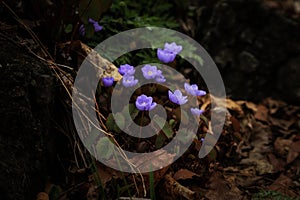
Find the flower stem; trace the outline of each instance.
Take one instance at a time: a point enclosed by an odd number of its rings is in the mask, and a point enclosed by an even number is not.
[[[139,136],[138,143],[140,143],[141,133],[142,126],[143,122],[144,114],[145,111],[142,111],[142,115],[140,125],[140,131]]]

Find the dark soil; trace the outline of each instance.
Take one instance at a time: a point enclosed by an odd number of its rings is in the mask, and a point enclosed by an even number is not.
[[[1,199],[33,199],[37,192],[43,189],[47,176],[47,161],[51,159],[46,151],[46,146],[51,138],[49,133],[51,121],[53,117],[52,113],[53,107],[55,78],[47,66],[30,55],[19,46],[12,43],[5,38],[0,38],[0,97],[0,111],[1,115],[0,136],[0,155],[1,159],[0,166],[0,187]]]

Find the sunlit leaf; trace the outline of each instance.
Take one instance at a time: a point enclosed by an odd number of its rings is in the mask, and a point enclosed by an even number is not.
[[[175,127],[176,123],[177,122],[173,119],[171,119],[169,120],[169,124],[173,129]]]

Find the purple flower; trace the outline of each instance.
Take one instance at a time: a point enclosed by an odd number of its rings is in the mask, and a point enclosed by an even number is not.
[[[122,77],[124,78],[122,80],[123,86],[127,87],[131,87],[137,84],[138,82],[138,80],[133,77],[135,76],[126,76],[128,75]]]
[[[89,17],[88,22],[94,26],[95,33],[96,32],[97,32],[103,29],[103,27],[99,25],[99,23],[91,18],[90,19]]]
[[[86,35],[85,34],[85,28],[83,24],[81,24],[79,28],[79,34],[82,36]]]
[[[180,90],[176,89],[178,90],[173,91],[175,92],[173,94],[169,89],[168,93],[170,101],[179,105],[185,104],[188,100],[187,101],[187,96],[183,96]]]
[[[190,109],[192,113],[192,114],[196,116],[199,116],[205,111],[198,108],[192,108]]]
[[[184,87],[188,94],[189,93],[190,95],[197,96],[202,96],[206,95],[206,92],[202,90],[198,90],[198,86],[195,84],[189,85],[191,84],[185,83],[184,82]]]
[[[136,101],[135,104],[137,108],[141,111],[148,111],[153,109],[157,104],[154,101],[153,103],[153,98],[151,97],[147,97],[147,96],[143,94],[139,96],[138,96]]]
[[[88,22],[94,26],[94,31],[97,32],[103,29],[103,27],[99,25],[99,23],[91,18],[90,19],[89,17]],[[79,28],[79,34],[82,36],[84,36],[86,33],[84,24],[81,24]]]
[[[182,51],[182,46],[180,45],[178,45],[174,42],[170,43],[169,45],[169,43],[165,43],[164,48],[164,50],[166,50],[170,52],[174,52],[172,53],[177,54]]]
[[[155,78],[155,81],[159,83],[162,83],[166,81],[165,77],[162,75],[162,71],[161,70],[157,70],[157,74]]]
[[[163,50],[159,48],[157,50],[157,56],[160,61],[164,63],[169,63],[173,61],[174,61],[175,57],[176,57],[176,53],[175,53],[171,51],[166,50],[166,49]]]
[[[152,79],[156,78],[157,74],[157,70],[158,71],[156,66],[152,66],[148,64],[144,65],[144,67],[142,67],[143,76],[147,79]]]
[[[123,64],[125,65],[120,65],[120,69],[119,67],[118,72],[122,75],[130,75],[128,76],[134,75],[135,71],[134,67],[128,64]]]
[[[103,79],[102,77],[102,82],[105,87],[109,87],[113,85],[114,81],[114,78],[112,77],[104,77]]]

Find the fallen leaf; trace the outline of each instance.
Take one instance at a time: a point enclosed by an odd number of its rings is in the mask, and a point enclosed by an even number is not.
[[[267,188],[270,190],[271,190],[282,193],[283,194],[290,197],[299,197],[298,194],[297,194],[291,189],[294,185],[292,179],[290,177],[286,176],[283,174],[282,174]]]
[[[175,173],[173,177],[176,180],[180,180],[191,179],[196,176],[197,177],[199,177],[199,175],[195,174],[196,173],[190,171],[186,169],[181,169]]]
[[[273,154],[271,153],[270,152],[267,156],[270,163],[273,167],[273,169],[275,173],[281,171],[285,170],[284,169],[285,164],[284,160],[283,160],[279,158],[275,158],[277,157]]]
[[[87,193],[86,198],[88,200],[98,200],[99,198],[99,192],[97,188],[98,187],[92,184],[91,183]]]
[[[114,178],[115,179],[117,179],[122,178],[122,174],[121,172],[105,166],[106,165],[101,164],[97,162],[96,164],[97,170],[96,174],[97,173],[98,174],[101,181],[101,185],[102,183],[104,186],[110,181]]]
[[[292,143],[290,148],[294,151],[300,153],[300,141],[296,141],[292,142]]]
[[[169,165],[167,164],[171,164],[174,159],[174,157],[177,155],[169,153],[163,149],[159,149],[151,153],[141,153],[137,154],[131,158],[127,159],[125,159],[121,156],[117,155],[115,156],[116,158],[108,160],[107,162],[109,166],[113,166],[118,169],[118,166],[122,166],[122,170],[125,171],[132,171],[136,167],[144,170],[145,171],[152,171],[152,169],[163,169],[163,167]]]
[[[276,139],[274,143],[274,148],[276,153],[281,156],[284,157],[286,156],[289,150],[292,143],[292,140],[290,139],[286,139],[279,137],[277,138]]]
[[[291,147],[289,151],[290,152],[288,152],[286,160],[287,164],[288,164],[292,163],[299,155],[299,152],[294,151]]]
[[[184,186],[179,183],[173,178],[169,174],[165,176],[165,181],[163,185],[164,195],[170,197],[167,199],[183,199],[192,200],[197,199],[196,197],[196,193],[188,188]]]
[[[257,108],[257,112],[256,112],[254,117],[256,117],[254,118],[260,121],[267,122],[268,122],[268,109],[263,105],[258,105]]]
[[[38,193],[36,200],[49,200],[49,198],[48,194],[44,192],[39,192],[41,193]]]
[[[277,118],[272,117],[271,116],[270,121],[272,125],[280,128],[286,131],[289,130],[289,129],[291,126],[292,125],[296,122],[292,120],[277,119],[279,118]]]
[[[237,113],[239,116],[243,116],[244,114],[243,110],[242,110],[241,106],[234,101],[230,99],[227,99],[225,100],[221,98],[215,97],[211,95],[212,100],[216,105],[216,107],[226,108]]]
[[[245,107],[250,110],[254,113],[256,112],[258,108],[257,109],[257,105],[251,102],[247,101],[236,101],[236,103],[242,106],[246,106]]]
[[[219,172],[214,172],[210,177],[207,186],[209,190],[205,195],[206,198],[211,199],[218,200],[229,199],[233,200],[238,199],[243,199],[242,193],[236,186],[234,182],[234,181],[230,183],[231,182],[226,181],[224,176]]]
[[[263,104],[268,108],[271,115],[276,113],[280,107],[282,107],[286,106],[286,102],[285,104],[284,102],[279,100],[275,100],[271,98],[268,98],[263,100]]]

